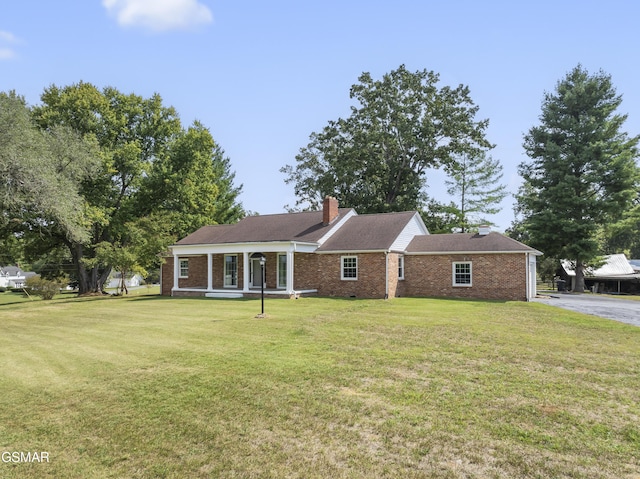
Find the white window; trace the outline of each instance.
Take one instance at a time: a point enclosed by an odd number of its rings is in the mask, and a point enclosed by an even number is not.
[[[179,278],[188,278],[189,268],[189,260],[187,259],[180,259],[179,262]]]
[[[398,279],[400,280],[404,280],[404,256],[399,254],[398,259]]]
[[[453,286],[472,287],[472,262],[454,262],[452,265],[452,282]]]
[[[278,284],[278,288],[286,288],[287,284],[287,254],[278,254],[278,261],[277,265],[278,271],[277,270]]]
[[[238,259],[237,255],[224,255],[224,287],[238,287]]]
[[[341,256],[341,280],[358,280],[357,261],[357,256]]]

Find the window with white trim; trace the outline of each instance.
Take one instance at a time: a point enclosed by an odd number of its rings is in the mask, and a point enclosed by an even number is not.
[[[452,265],[452,282],[453,286],[472,287],[472,262],[454,262]]]
[[[238,259],[237,255],[233,254],[234,255],[224,255],[224,287],[238,287]]]
[[[278,254],[278,260],[277,264],[278,272],[277,270],[278,284],[278,288],[286,288],[287,284],[287,254]]]
[[[188,278],[189,268],[189,260],[187,259],[180,259],[179,262],[179,278]]]
[[[357,262],[357,256],[341,256],[341,280],[358,280]]]
[[[404,256],[399,254],[398,259],[398,279],[400,280],[404,280]]]

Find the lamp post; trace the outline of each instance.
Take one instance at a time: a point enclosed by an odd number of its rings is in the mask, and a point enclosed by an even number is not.
[[[266,257],[262,253],[256,252],[251,255],[251,259],[259,259],[261,268],[261,313],[259,317],[264,317],[264,293],[265,273],[265,269]]]

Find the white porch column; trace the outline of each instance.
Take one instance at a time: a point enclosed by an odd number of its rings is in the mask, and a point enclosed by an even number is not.
[[[179,259],[178,255],[174,252],[174,256],[173,257],[174,261],[173,280],[173,286],[172,291],[178,289],[179,283]]]
[[[207,258],[208,262],[207,271],[208,280],[207,287],[208,291],[212,291],[213,289],[213,278],[212,271],[213,261],[213,257],[212,253],[207,253]]]
[[[286,283],[286,287],[289,294],[294,294],[294,251],[290,250],[287,253],[287,264]]]
[[[243,256],[243,292],[249,292],[249,253],[244,251]]]

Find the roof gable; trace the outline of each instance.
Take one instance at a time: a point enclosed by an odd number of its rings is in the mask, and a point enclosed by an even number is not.
[[[506,236],[496,232],[492,232],[486,235],[457,233],[455,234],[439,234],[415,236],[407,248],[407,253],[422,254],[463,253],[515,253],[520,252],[532,253],[538,255],[542,254],[537,250]]]
[[[342,218],[354,212],[349,208],[340,208],[338,217],[330,225],[324,225],[322,211],[252,216],[245,217],[236,224],[224,225],[205,226],[177,242],[176,245],[191,245],[243,243],[290,241],[316,243],[338,224]]]
[[[408,212],[392,213],[357,215],[349,218],[340,229],[319,248],[317,252],[356,251],[376,251],[389,250],[407,226],[414,218],[417,213],[413,211]]]

